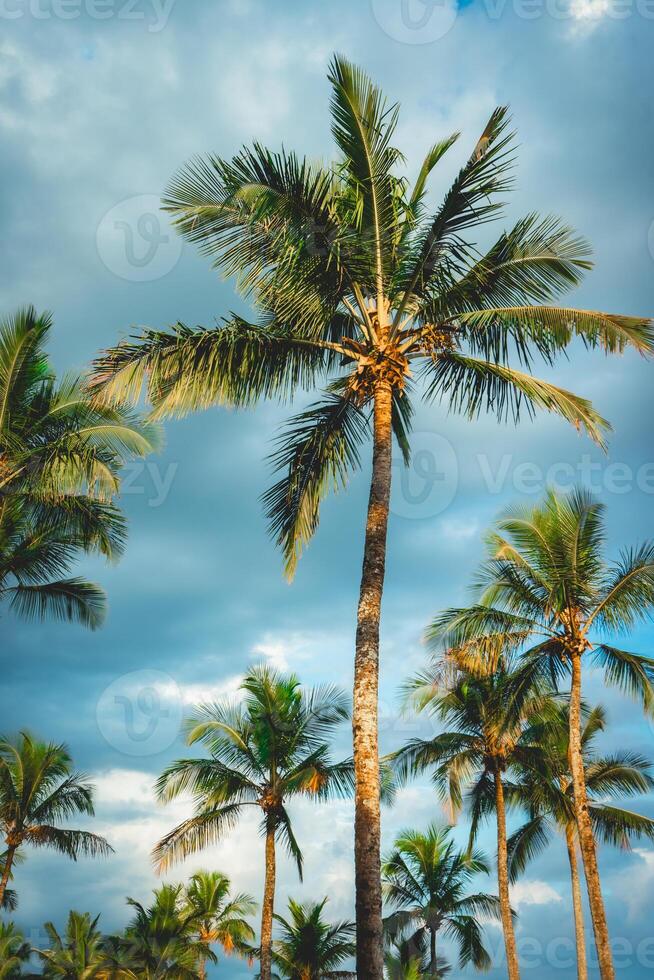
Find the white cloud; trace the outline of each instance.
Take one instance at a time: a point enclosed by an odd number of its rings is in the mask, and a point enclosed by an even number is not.
[[[614,0],[571,0],[567,9],[569,17],[569,23],[567,33],[568,39],[572,40],[585,38],[595,30],[601,22],[608,18],[614,19]]]
[[[244,676],[237,673],[213,684],[191,683],[179,683],[163,684],[160,689],[160,694],[166,699],[179,698],[184,706],[215,702],[224,699],[236,700],[239,696],[239,688]]]
[[[647,850],[640,848],[635,848],[631,853],[628,867],[623,866],[623,870],[611,878],[611,890],[614,895],[623,902],[626,907],[628,920],[633,922],[646,920],[650,919],[650,903],[646,900],[654,891],[654,850]]]
[[[112,769],[93,777],[93,782],[95,789],[94,799],[98,810],[108,804],[112,805],[119,804],[131,807],[138,805],[152,806],[154,798],[154,778],[151,774],[136,770]]]
[[[262,639],[253,645],[251,649],[251,655],[255,658],[261,659],[276,670],[284,671],[294,670],[298,662],[304,662],[311,659],[317,652],[316,647],[322,647],[322,639],[299,631],[286,634],[265,634]]]
[[[538,880],[523,880],[514,885],[511,890],[511,900],[513,905],[517,907],[531,905],[535,905],[540,906],[561,903],[563,899],[559,894],[551,885],[544,881]]]
[[[570,7],[570,13],[575,20],[582,21],[596,21],[607,15],[612,10],[611,0],[572,0]]]
[[[440,523],[440,533],[447,539],[451,541],[461,541],[473,539],[478,536],[480,530],[480,526],[478,521],[470,519],[454,518],[445,518]]]

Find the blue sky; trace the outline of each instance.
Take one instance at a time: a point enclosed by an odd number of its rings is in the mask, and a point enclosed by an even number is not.
[[[244,304],[195,251],[175,237],[155,203],[172,172],[194,152],[229,154],[251,139],[330,157],[326,64],[335,49],[363,65],[403,107],[398,137],[412,174],[427,146],[457,128],[464,136],[434,176],[434,201],[470,151],[494,105],[509,103],[519,136],[519,169],[506,221],[531,210],[562,215],[594,244],[596,267],[572,299],[579,306],[648,314],[654,307],[654,204],[651,174],[654,6],[646,0],[476,0],[461,7],[417,0],[268,4],[252,0],[1,0],[0,5],[0,215],[0,308],[6,312],[27,301],[54,311],[53,357],[58,369],[82,369],[97,351],[139,325],[162,326],[177,320],[204,324]],[[144,900],[156,882],[148,860],[152,844],[184,813],[184,805],[163,809],[153,804],[152,778],[183,749],[178,720],[196,700],[232,693],[248,664],[262,660],[297,671],[305,682],[335,681],[349,689],[367,473],[356,474],[347,492],[326,502],[318,534],[289,587],[266,531],[258,498],[270,479],[265,457],[285,408],[268,404],[246,414],[212,411],[166,426],[166,449],[145,466],[130,468],[123,500],[131,525],[128,553],[118,567],[88,566],[110,593],[111,613],[102,632],[1,620],[6,643],[4,729],[30,728],[44,737],[64,740],[98,785],[95,827],[113,841],[117,854],[108,861],[71,864],[56,856],[32,853],[16,874],[21,903],[17,919],[38,946],[40,924],[49,917],[60,923],[69,907],[100,913],[108,930],[126,922],[125,894]],[[425,724],[399,717],[397,691],[404,676],[424,662],[421,632],[434,611],[461,601],[481,550],[482,531],[509,500],[534,499],[548,481],[589,480],[607,505],[611,548],[652,536],[652,366],[632,355],[609,360],[579,348],[554,372],[557,382],[590,397],[614,426],[607,458],[563,423],[545,416],[514,430],[482,418],[472,425],[431,406],[417,413],[415,468],[395,483],[382,637],[382,734],[385,749],[395,747]],[[543,980],[572,975],[568,946],[572,932],[565,854],[559,841],[529,871],[514,893],[527,975]],[[293,808],[307,864],[303,887],[282,859],[278,896],[329,897],[334,917],[352,916],[351,805],[343,802],[319,813],[306,805]],[[612,930],[620,940],[620,975],[639,980],[654,971],[650,902],[654,891],[654,852],[645,846],[632,854],[604,851],[601,858]],[[224,843],[170,876],[177,879],[199,866],[229,871],[238,887],[261,895],[262,850],[255,826],[244,825]],[[654,731],[636,709],[591,677],[587,694],[608,706],[611,744],[654,754]],[[406,824],[418,827],[443,816],[427,785],[409,787],[384,819],[384,841]],[[629,642],[650,654],[652,631],[644,627]],[[245,978],[250,971],[229,961],[216,976]],[[489,945],[500,950],[500,932],[490,927]],[[644,800],[642,810],[654,815],[654,800]],[[503,976],[500,960],[489,976]]]

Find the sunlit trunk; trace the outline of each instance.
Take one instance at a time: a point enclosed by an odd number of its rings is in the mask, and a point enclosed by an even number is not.
[[[503,782],[500,771],[496,769],[494,776],[497,829],[497,848],[498,890],[506,956],[508,976],[509,980],[519,980],[520,976],[516,941],[510,903],[506,823],[506,813]]]
[[[570,700],[570,730],[569,734],[570,760],[575,809],[579,841],[583,862],[600,971],[601,980],[614,980],[615,974],[614,970],[604,903],[602,895],[597,859],[596,846],[589,815],[582,750],[581,697],[581,656],[578,652],[571,655],[572,677]]]
[[[567,824],[566,829],[566,842],[570,868],[576,941],[577,971],[578,980],[588,980],[587,955],[586,951],[585,932],[581,887],[576,848],[576,836],[574,824]]]
[[[8,846],[2,876],[0,880],[0,909],[3,903],[7,886],[10,879],[13,862],[17,848],[14,846]]]
[[[366,980],[383,980],[382,902],[380,872],[380,796],[378,734],[378,694],[380,613],[385,570],[385,560],[391,480],[392,432],[391,428],[392,392],[389,384],[382,382],[377,385],[375,394],[373,462],[357,623],[353,704],[353,738],[355,781],[355,864],[357,976]]]
[[[261,929],[260,974],[260,980],[271,980],[271,961],[273,916],[276,872],[275,833],[274,827],[269,822],[265,842],[265,873],[264,894],[262,906]]]

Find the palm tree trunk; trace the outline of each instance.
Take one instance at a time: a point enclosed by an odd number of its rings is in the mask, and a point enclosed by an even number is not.
[[[494,775],[497,828],[497,844],[498,886],[501,916],[504,938],[508,975],[509,980],[519,980],[520,976],[516,942],[510,903],[506,825],[506,813],[504,793],[501,772],[496,768]]]
[[[265,847],[265,875],[264,894],[262,906],[260,959],[260,980],[271,980],[271,965],[272,933],[276,870],[275,837],[275,826],[269,825],[266,832]]]
[[[0,880],[0,909],[3,903],[7,886],[11,876],[11,872],[14,858],[17,849],[17,845],[9,845],[6,852],[6,856],[2,876]]]
[[[570,868],[575,928],[577,964],[577,974],[578,980],[588,980],[588,973],[582,898],[578,863],[576,849],[576,838],[574,825],[569,823],[566,827],[566,841]]]
[[[391,427],[392,393],[390,383],[378,382],[375,393],[373,461],[357,622],[353,704],[353,740],[355,779],[355,867],[357,975],[366,980],[383,980],[382,902],[380,872],[380,796],[378,734],[379,627],[384,576],[391,479],[392,433]]]
[[[436,929],[432,927],[430,929],[430,974],[437,977],[437,961],[436,938]]]
[[[570,764],[573,787],[575,814],[587,888],[600,971],[601,980],[614,980],[615,975],[605,910],[600,881],[595,841],[589,814],[583,761],[581,737],[581,652],[571,652],[572,678],[570,700],[570,729],[569,736]]]

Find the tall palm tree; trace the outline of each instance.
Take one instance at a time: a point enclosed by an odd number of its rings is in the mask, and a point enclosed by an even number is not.
[[[47,922],[44,927],[50,941],[50,948],[35,950],[43,964],[43,976],[50,978],[62,978],[66,980],[102,980],[107,976],[108,964],[104,949],[102,932],[97,928],[99,916],[92,919],[89,913],[80,913],[71,910],[68,916],[64,936],[60,935],[52,922]]]
[[[197,918],[185,907],[184,890],[182,885],[165,884],[154,891],[154,902],[148,907],[131,898],[127,902],[134,910],[134,915],[123,935],[108,937],[105,946],[110,966],[109,977],[121,980],[196,980],[206,961],[216,963],[216,955],[196,934]]]
[[[456,815],[466,800],[471,820],[470,843],[472,847],[482,821],[494,811],[496,820],[498,890],[509,980],[519,980],[519,966],[509,891],[507,839],[507,782],[516,770],[537,770],[543,766],[543,751],[525,735],[528,722],[544,714],[548,701],[529,671],[513,669],[503,661],[498,662],[494,671],[481,675],[458,669],[452,652],[447,674],[455,667],[456,671],[444,687],[443,663],[438,662],[408,683],[407,687],[418,710],[427,712],[448,728],[431,739],[413,739],[394,754],[393,761],[400,780],[430,770],[437,791]]]
[[[545,723],[539,722],[532,727],[527,737],[546,746],[547,770],[539,773],[528,771],[525,778],[515,789],[518,802],[528,805],[529,819],[508,841],[509,874],[512,881],[522,874],[529,861],[549,845],[553,833],[558,830],[565,838],[570,870],[576,938],[578,980],[588,980],[588,971],[581,887],[577,854],[577,832],[569,758],[569,707],[563,705],[554,717]],[[607,800],[650,792],[654,787],[651,763],[638,753],[623,751],[607,756],[599,756],[594,744],[599,733],[605,731],[605,711],[598,706],[591,710],[585,709],[581,740],[590,816],[596,838],[622,848],[630,846],[631,840],[643,837],[654,839],[654,820],[617,806],[609,804]]]
[[[513,152],[506,108],[496,109],[439,208],[431,212],[427,192],[431,172],[457,139],[456,133],[430,147],[414,184],[398,173],[403,157],[393,142],[399,112],[363,72],[338,56],[330,66],[332,132],[338,153],[336,162],[322,165],[282,150],[275,153],[256,143],[228,160],[212,155],[190,161],[172,180],[164,202],[183,235],[198,245],[256,306],[256,323],[233,314],[213,329],[192,329],[180,323],[169,331],[148,330],[98,357],[94,389],[105,399],[137,399],[144,383],[157,417],[180,415],[213,405],[248,406],[263,398],[289,399],[296,391],[323,388],[321,399],[293,418],[281,436],[273,460],[280,477],[264,498],[273,536],[282,549],[289,575],[318,525],[320,501],[329,490],[341,488],[358,465],[363,442],[372,435],[372,467],[356,633],[353,728],[356,779],[355,840],[358,970],[370,980],[381,980],[380,787],[377,761],[379,628],[385,565],[393,432],[407,460],[414,373],[423,377],[422,394],[474,419],[484,409],[505,420],[541,407],[553,411],[601,440],[605,424],[586,400],[533,377],[529,370],[534,353],[550,361],[575,335],[612,353],[631,347],[645,354],[654,350],[654,335],[648,320],[547,305],[589,270],[589,247],[558,219],[530,214],[501,235],[485,255],[471,244],[480,227],[501,214],[500,197],[510,189]]]
[[[75,561],[84,553],[97,552],[112,560],[120,556],[126,533],[125,519],[112,501],[120,487],[120,468],[129,456],[144,456],[158,444],[158,428],[123,408],[92,404],[80,378],[68,376],[58,381],[48,362],[46,347],[51,327],[50,314],[38,315],[32,306],[0,320],[0,601],[5,600],[21,615],[73,619],[93,628],[99,625],[105,613],[105,593],[96,585],[67,575]]]
[[[30,944],[25,940],[24,936],[12,922],[0,922],[0,980],[16,980],[23,975],[22,970],[23,964],[29,960],[32,952]]]
[[[499,650],[522,649],[525,662],[549,675],[554,682],[570,675],[569,714],[569,751],[575,813],[602,980],[614,980],[614,971],[584,770],[582,738],[582,665],[587,662],[603,670],[606,681],[638,699],[650,714],[654,708],[654,660],[620,649],[598,639],[627,630],[654,610],[654,542],[624,552],[610,564],[603,557],[605,530],[604,507],[589,493],[580,489],[564,497],[549,491],[542,503],[508,510],[489,538],[489,557],[481,572],[477,590],[478,602],[467,609],[450,609],[436,620],[431,629],[432,638],[456,647],[468,662],[492,662]]]
[[[414,943],[428,937],[429,955],[424,974],[439,977],[443,965],[437,953],[437,935],[441,931],[458,945],[460,969],[471,963],[482,971],[490,966],[490,957],[484,946],[478,915],[500,918],[498,897],[483,893],[468,893],[471,880],[479,874],[490,872],[485,857],[480,851],[461,851],[456,848],[450,828],[431,824],[425,833],[406,829],[395,840],[393,852],[382,863],[382,881],[385,900],[394,911],[386,920],[387,931],[394,937],[410,938]]]
[[[323,919],[323,912],[327,901],[326,897],[322,902],[301,904],[291,899],[288,904],[288,918],[275,914],[275,920],[281,927],[280,936],[273,941],[273,964],[285,980],[329,980],[333,978],[356,978],[353,972],[339,969],[343,962],[355,956],[355,923],[343,921],[331,924]]]
[[[84,775],[73,771],[71,758],[65,745],[41,742],[26,732],[22,732],[15,738],[0,737],[0,828],[7,846],[0,886],[0,905],[3,901],[17,851],[26,845],[53,848],[75,861],[80,855],[105,856],[113,850],[104,838],[87,831],[73,829],[59,824],[76,814],[93,815],[93,788]]]
[[[260,969],[263,980],[271,978],[271,949],[276,870],[276,841],[283,840],[302,877],[302,855],[295,837],[286,804],[295,795],[321,800],[352,792],[352,763],[332,763],[327,740],[337,725],[349,717],[348,698],[333,686],[304,691],[295,675],[286,676],[265,667],[252,668],[241,683],[242,701],[200,706],[188,725],[188,744],[202,743],[209,751],[209,758],[182,759],[171,764],[158,779],[157,796],[166,802],[189,791],[195,799],[195,814],[176,827],[158,844],[154,854],[161,870],[221,839],[236,823],[245,810],[255,807],[261,814],[261,829],[265,839],[265,879],[261,923]]]
[[[211,872],[199,871],[192,876],[184,892],[185,911],[193,920],[197,938],[209,949],[211,944],[218,943],[227,954],[234,952],[244,952],[249,950],[248,944],[254,939],[254,931],[247,921],[247,917],[253,915],[256,910],[256,904],[250,895],[242,893],[230,896],[231,883],[229,878],[220,872]],[[206,977],[206,968],[204,962],[200,966],[200,978]]]

